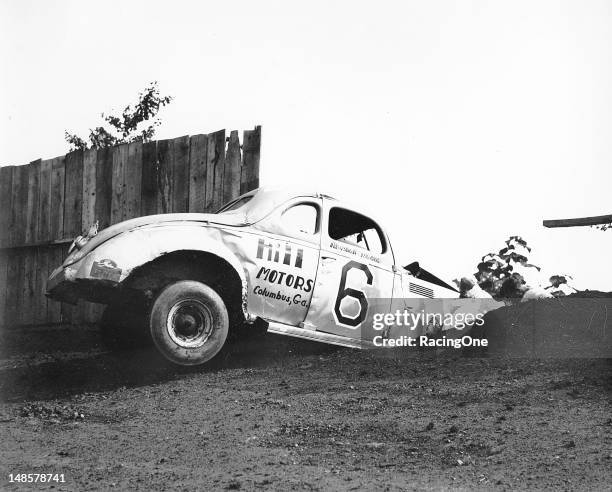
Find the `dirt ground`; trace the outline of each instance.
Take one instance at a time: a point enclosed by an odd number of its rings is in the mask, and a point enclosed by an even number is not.
[[[612,479],[612,359],[511,359],[498,356],[476,357],[453,350],[443,352],[406,350],[367,352],[337,348],[270,335],[238,344],[207,368],[181,370],[164,362],[152,349],[110,352],[102,347],[97,331],[91,327],[7,330],[2,337],[0,368],[0,489],[93,490],[97,489],[178,490],[304,490],[509,489],[610,490]],[[9,473],[64,473],[65,484],[9,485]]]

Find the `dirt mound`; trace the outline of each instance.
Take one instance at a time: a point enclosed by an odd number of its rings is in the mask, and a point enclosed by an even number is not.
[[[487,313],[484,326],[478,334],[486,337],[489,342],[488,354],[522,357],[599,358],[612,358],[612,294],[595,291],[586,291],[569,297],[536,300],[513,305]]]

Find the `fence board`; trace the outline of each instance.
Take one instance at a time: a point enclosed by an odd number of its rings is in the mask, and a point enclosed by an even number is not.
[[[41,161],[40,170],[39,193],[40,194],[38,212],[38,226],[36,238],[36,242],[45,242],[53,239],[50,233],[51,209],[51,185],[52,159],[49,159]]]
[[[81,234],[82,230],[81,226],[82,220],[83,188],[83,152],[79,150],[70,153],[66,155],[65,168],[65,191],[64,214],[64,238],[68,239],[73,238]]]
[[[5,313],[6,325],[9,326],[17,324],[19,300],[21,292],[19,279],[22,271],[20,263],[21,250],[15,249],[13,250],[9,250],[7,256],[8,265],[7,272],[7,284],[8,288],[6,298],[6,308]]]
[[[157,213],[158,192],[157,194],[158,187],[157,184],[158,180],[157,173],[157,141],[144,143],[142,151],[142,173],[141,192],[141,215],[151,215]]]
[[[243,160],[241,182],[241,194],[259,187],[260,146],[261,142],[261,126],[256,126],[254,130],[248,130],[243,132]]]
[[[13,193],[13,171],[16,166],[6,166],[0,168],[0,247],[5,247],[9,246],[11,239],[11,221],[12,209],[11,205]]]
[[[23,280],[21,286],[21,295],[19,305],[19,317],[18,324],[27,325],[33,323],[32,306],[34,295],[33,291],[36,274],[35,264],[36,254],[36,248],[25,248],[23,251],[23,265],[22,272]]]
[[[125,191],[126,187],[125,180],[125,169],[128,152],[128,144],[123,144],[113,148],[112,161],[112,191],[111,214],[110,219],[112,224],[119,222],[123,220],[123,212],[125,204]]]
[[[113,167],[112,162],[113,149],[107,148],[103,149],[98,149],[96,155],[96,189],[95,212],[95,220],[99,220],[99,228],[103,229],[109,226],[111,222],[112,183],[112,171]]]
[[[84,152],[83,159],[83,165],[82,204],[81,231],[87,231],[95,221],[96,195],[96,173],[97,149],[89,149]]]
[[[230,134],[224,164],[223,191],[223,196],[222,200],[223,204],[240,195],[241,165],[240,144],[238,132],[234,130]]]
[[[41,160],[39,159],[26,166],[28,175],[27,182],[27,187],[28,189],[27,196],[25,243],[28,244],[34,243],[37,241],[38,219],[40,191],[39,187],[40,179],[40,168]]]
[[[157,184],[158,190],[157,213],[169,213],[171,197],[170,197],[172,177],[171,154],[171,149],[170,140],[159,140],[157,147]]]
[[[183,136],[170,141],[171,157],[171,166],[170,211],[173,213],[183,213],[188,211],[189,197],[189,136]]]
[[[52,163],[51,184],[51,190],[50,195],[51,199],[50,216],[50,236],[54,239],[60,239],[64,237],[64,224],[63,220],[64,216],[65,178],[65,159],[64,156],[53,159]]]
[[[17,166],[13,172],[13,185],[11,206],[12,208],[11,214],[10,235],[10,241],[9,246],[17,246],[24,245],[26,229],[25,225],[26,221],[27,199],[28,192],[27,188],[28,184],[28,170],[27,166]]]
[[[213,212],[219,209],[223,204],[223,191],[224,173],[225,157],[226,135],[225,130],[221,130],[214,133],[213,137],[215,144],[214,171],[214,180],[213,203],[212,210]]]
[[[215,162],[216,152],[214,134],[207,134],[206,171],[206,178],[205,201],[205,212],[209,213],[213,211],[214,205],[215,168],[214,166]]]
[[[8,291],[7,287],[8,285],[7,279],[8,269],[8,250],[0,250],[0,327],[3,327],[7,325],[6,312],[6,299]]]
[[[142,142],[136,142],[128,144],[128,151],[127,164],[124,171],[125,191],[125,200],[123,210],[123,220],[140,216],[141,210],[141,194],[143,158],[142,149]]]
[[[60,246],[55,246],[48,249],[47,279],[55,269],[61,265],[64,255],[63,256],[64,248]],[[59,323],[62,321],[61,314],[61,310],[62,304],[55,301],[49,301],[47,304],[47,318],[49,323]]]
[[[189,212],[197,212],[201,213],[206,210],[207,150],[208,139],[207,135],[200,134],[192,136],[190,140],[189,163]]]
[[[38,251],[36,277],[36,290],[34,302],[35,323],[40,324],[47,322],[47,303],[49,302],[45,295],[46,291],[46,282],[48,275],[50,248],[46,247],[47,248],[39,248]]]

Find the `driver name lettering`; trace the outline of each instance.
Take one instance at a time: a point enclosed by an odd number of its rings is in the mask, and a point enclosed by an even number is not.
[[[285,247],[283,249],[281,243],[277,242],[269,242],[260,237],[258,244],[256,257],[259,259],[264,259],[264,254],[267,253],[267,261],[273,261],[277,263],[281,263],[281,254],[282,256],[282,263],[286,265],[291,265],[292,256],[294,256],[294,266],[297,268],[302,268],[303,256],[303,248],[296,247],[295,252],[290,243],[285,243]]]
[[[373,262],[380,263],[380,258],[366,251],[361,251],[350,246],[346,245],[333,241],[330,244],[330,248],[339,251],[348,253],[358,257],[366,259]]]

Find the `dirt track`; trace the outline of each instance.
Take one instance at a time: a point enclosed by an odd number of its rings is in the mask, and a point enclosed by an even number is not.
[[[5,337],[2,344],[0,430],[3,444],[0,453],[1,488],[9,488],[8,473],[65,473],[67,483],[54,488],[89,490],[101,488],[174,489],[378,490],[471,488],[520,489],[535,488],[601,490],[609,487],[612,477],[611,363],[608,359],[539,361],[468,358],[457,353],[403,352],[364,353],[269,336],[260,342],[236,345],[231,353],[208,369],[178,370],[162,362],[153,351],[103,352],[96,345],[96,333],[91,330],[40,330]],[[72,353],[60,352],[70,342]],[[29,345],[27,353],[18,348]]]

